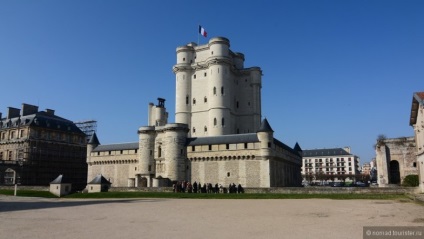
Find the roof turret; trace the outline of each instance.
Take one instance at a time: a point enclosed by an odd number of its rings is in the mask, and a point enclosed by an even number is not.
[[[274,132],[271,127],[269,123],[265,117],[263,121],[262,119],[261,125],[258,131],[256,132]]]
[[[100,143],[95,132],[94,132],[92,136],[90,138],[88,144],[99,145],[100,145]]]

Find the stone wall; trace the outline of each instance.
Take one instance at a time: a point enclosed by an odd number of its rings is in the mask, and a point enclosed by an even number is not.
[[[413,137],[403,137],[399,138],[387,139],[377,141],[376,150],[376,156],[378,179],[378,183],[380,187],[385,187],[391,184],[397,184],[402,183],[404,178],[408,175],[414,174],[418,175],[417,161],[416,154],[415,142]],[[398,170],[395,170],[397,166]]]
[[[203,184],[205,183],[220,184],[227,187],[230,183],[241,184],[242,186],[253,187],[269,187],[269,167],[268,160],[248,160],[230,159],[228,160],[197,160],[191,162],[191,174],[192,176],[191,181]]]
[[[343,187],[282,187],[275,187],[271,188],[244,188],[245,193],[259,193],[282,194],[411,194],[416,192],[417,188],[413,187],[409,188],[402,187],[384,188],[371,187],[367,188]],[[124,187],[116,188],[113,187],[108,190],[114,192],[174,192],[172,187],[146,188],[128,188]]]

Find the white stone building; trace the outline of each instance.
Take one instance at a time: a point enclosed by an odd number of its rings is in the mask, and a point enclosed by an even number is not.
[[[317,181],[338,180],[338,181],[347,179],[352,181],[359,173],[359,157],[355,155],[351,154],[349,146],[344,148],[314,149],[310,150],[303,150],[302,167],[302,175],[305,181]]]
[[[194,42],[177,48],[177,63],[173,68],[176,78],[176,123],[167,123],[168,114],[165,108],[164,99],[159,99],[158,105],[149,104],[148,125],[138,128],[139,142],[101,146],[95,133],[87,146],[88,181],[100,173],[111,182],[113,187],[153,187],[167,185],[173,181],[187,181],[205,183],[218,183],[224,185],[231,183],[240,184],[244,187],[264,187],[297,186],[301,185],[301,148],[296,144],[294,150],[273,137],[273,130],[266,119],[261,120],[261,82],[262,72],[259,67],[244,68],[244,54],[231,52],[229,40],[223,37],[217,37],[209,40],[208,44],[197,46]]]

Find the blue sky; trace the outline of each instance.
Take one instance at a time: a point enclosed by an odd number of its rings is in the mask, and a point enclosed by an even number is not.
[[[224,36],[231,40],[231,50],[246,54],[245,67],[258,66],[263,69],[262,115],[268,119],[275,132],[275,137],[292,147],[297,141],[303,149],[326,148],[350,146],[353,154],[358,155],[364,163],[376,156],[373,147],[378,134],[384,134],[388,137],[413,136],[413,129],[408,125],[413,92],[424,91],[424,1],[359,0],[333,1],[146,1],[1,1],[0,5],[0,110],[4,117],[9,106],[20,108],[22,103],[39,105],[40,109],[55,109],[57,115],[76,121],[94,119],[98,121],[98,136],[102,144],[137,141],[137,128],[147,124],[147,105],[158,97],[167,98],[166,106],[170,116],[169,122],[174,122],[175,104],[175,78],[171,68],[176,62],[175,48],[191,42],[197,42],[199,23],[208,31],[208,38],[200,38],[200,43],[205,44],[211,37]]]

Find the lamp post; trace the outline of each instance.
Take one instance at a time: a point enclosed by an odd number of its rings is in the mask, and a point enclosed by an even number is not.
[[[19,185],[20,184],[22,180],[23,170],[23,159],[19,154],[18,160],[17,158],[17,163],[20,167],[19,181]],[[15,170],[15,181],[14,196],[17,196],[17,184],[18,186],[17,174]]]

